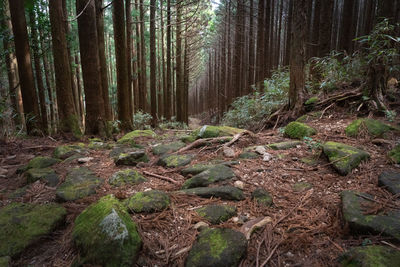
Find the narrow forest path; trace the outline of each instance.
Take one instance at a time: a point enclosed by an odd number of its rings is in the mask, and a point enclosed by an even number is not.
[[[4,212],[7,208],[20,202],[37,204],[58,203],[65,211],[65,223],[60,223],[54,218],[54,226],[16,248],[0,246],[1,253],[8,249],[11,257],[11,266],[67,266],[83,257],[85,252],[76,245],[77,217],[90,205],[111,194],[128,209],[143,243],[135,266],[184,266],[199,266],[198,261],[213,261],[215,245],[221,253],[227,249],[211,237],[218,234],[227,240],[228,254],[221,254],[222,259],[233,266],[240,262],[240,266],[336,266],[338,257],[350,248],[368,244],[386,245],[398,242],[400,238],[398,234],[379,228],[386,236],[372,233],[370,225],[363,225],[365,231],[358,232],[353,229],[361,229],[349,214],[345,192],[369,193],[364,200],[371,199],[367,206],[361,205],[372,221],[376,218],[382,225],[398,216],[399,201],[388,191],[378,186],[378,177],[383,173],[390,170],[399,175],[399,166],[392,164],[386,154],[395,145],[399,137],[399,131],[388,131],[384,138],[373,138],[364,133],[357,138],[346,135],[345,129],[356,117],[331,113],[320,119],[312,115],[304,117],[307,124],[317,130],[315,134],[301,142],[287,138],[280,129],[242,136],[228,147],[219,142],[189,149],[183,152],[174,152],[187,145],[180,141],[183,132],[174,130],[137,132],[116,142],[105,142],[95,139],[79,144],[53,141],[47,138],[20,140],[10,144],[2,151],[0,187],[0,226],[7,225]],[[369,154],[369,158],[353,168],[348,175],[342,176],[333,167],[346,156],[329,162],[320,147],[328,141],[339,142],[362,150]],[[20,168],[31,159],[38,156],[63,159],[45,163],[48,172],[36,172]],[[210,127],[204,127],[193,134],[198,136],[207,132]],[[8,217],[17,218],[15,208],[7,211]],[[199,120],[191,118],[191,127],[199,128]],[[377,215],[388,209],[395,215]],[[206,242],[210,247],[205,249],[201,242]],[[12,242],[22,237],[9,237]],[[398,222],[393,225],[398,230]]]

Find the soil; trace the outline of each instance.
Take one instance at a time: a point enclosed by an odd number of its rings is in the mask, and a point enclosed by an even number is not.
[[[243,182],[246,199],[242,201],[225,201],[218,199],[207,199],[175,193],[187,179],[179,173],[181,168],[171,169],[156,166],[157,158],[150,153],[150,143],[163,143],[177,138],[183,132],[174,130],[160,131],[157,135],[167,138],[143,139],[139,142],[146,146],[151,159],[149,163],[134,168],[143,174],[144,171],[168,177],[178,182],[178,185],[149,175],[144,175],[149,181],[138,185],[122,188],[112,188],[107,182],[108,178],[115,172],[129,167],[116,166],[108,155],[110,150],[92,150],[90,154],[94,159],[82,165],[75,160],[67,163],[63,162],[53,166],[63,181],[68,170],[79,165],[88,167],[106,181],[95,195],[77,201],[61,204],[69,211],[65,225],[47,237],[43,238],[12,261],[12,266],[69,266],[79,254],[70,238],[75,218],[89,205],[107,194],[113,194],[122,200],[137,192],[152,188],[168,192],[171,198],[171,205],[166,211],[150,214],[133,214],[132,219],[138,223],[143,245],[139,259],[135,266],[183,266],[185,259],[198,232],[193,225],[202,220],[193,209],[209,204],[227,204],[237,207],[238,217],[247,220],[269,216],[272,222],[254,232],[251,236],[246,257],[240,262],[242,266],[337,266],[337,256],[351,247],[366,244],[397,243],[383,236],[359,235],[352,233],[342,219],[341,210],[340,192],[344,190],[356,190],[377,196],[379,203],[386,203],[400,207],[400,202],[385,190],[378,187],[378,176],[382,171],[391,170],[400,171],[399,166],[393,165],[387,157],[387,153],[399,139],[399,135],[391,134],[381,146],[373,144],[370,137],[349,138],[344,133],[345,127],[357,117],[335,112],[325,112],[324,117],[307,123],[318,130],[318,134],[312,137],[312,144],[303,143],[300,147],[279,151],[267,150],[274,158],[266,163],[262,159],[240,160],[240,164],[232,166],[237,177],[221,184],[233,184],[237,179]],[[0,168],[8,170],[4,177],[0,179],[0,208],[12,201],[43,203],[55,201],[55,188],[51,188],[38,181],[28,186],[27,193],[20,198],[12,200],[7,198],[7,194],[27,184],[23,174],[15,174],[16,169],[35,156],[50,156],[57,145],[72,143],[61,136],[57,139],[45,137],[12,140],[0,147]],[[362,164],[349,175],[339,176],[320,152],[319,145],[326,141],[333,141],[345,143],[366,150],[371,156],[370,160]],[[280,129],[257,132],[253,137],[245,136],[231,146],[238,155],[247,146],[262,145],[288,140],[282,136]],[[223,156],[221,146],[216,145],[194,149],[184,152],[197,155],[192,163],[205,162],[215,159],[232,160]],[[262,207],[251,199],[251,193],[260,186],[272,195],[274,204],[270,207]],[[215,227],[226,227],[239,230],[242,225],[231,219]],[[313,188],[302,191],[293,190],[293,185],[299,182],[311,183]],[[305,157],[315,157],[316,165],[307,165],[300,160]],[[374,208],[372,212],[385,209],[385,204]]]

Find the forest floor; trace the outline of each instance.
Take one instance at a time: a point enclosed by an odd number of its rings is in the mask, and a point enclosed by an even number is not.
[[[389,238],[377,235],[356,235],[349,230],[342,217],[340,193],[344,190],[354,190],[371,194],[381,199],[380,203],[390,203],[399,206],[399,201],[386,191],[378,186],[378,177],[381,172],[387,170],[400,170],[399,166],[391,164],[386,155],[388,151],[398,140],[400,136],[393,133],[380,145],[374,144],[369,137],[359,138],[348,138],[343,131],[357,117],[336,110],[327,113],[320,119],[310,120],[307,124],[317,129],[318,133],[311,138],[317,144],[327,141],[335,141],[362,148],[372,157],[346,176],[340,176],[331,166],[323,155],[305,143],[287,150],[267,150],[274,157],[269,161],[263,161],[262,157],[254,159],[225,158],[219,144],[189,150],[183,153],[196,155],[191,164],[211,161],[215,159],[227,160],[238,160],[240,164],[231,166],[237,177],[220,183],[232,185],[238,180],[244,183],[243,191],[246,198],[242,201],[230,201],[213,198],[207,199],[194,196],[175,193],[187,179],[179,173],[182,168],[165,168],[156,165],[157,157],[151,153],[151,146],[179,139],[183,132],[178,130],[157,131],[157,138],[144,138],[136,142],[145,146],[151,161],[134,168],[142,173],[147,172],[172,178],[177,184],[146,175],[147,181],[138,185],[121,188],[112,188],[107,182],[108,178],[118,170],[132,168],[127,166],[116,166],[109,154],[110,150],[91,150],[89,156],[94,158],[87,163],[79,164],[76,160],[58,163],[53,167],[60,176],[63,182],[68,170],[77,166],[86,166],[105,182],[95,195],[71,202],[61,203],[68,211],[65,225],[24,251],[19,257],[12,260],[12,266],[69,266],[77,256],[78,252],[73,244],[71,236],[75,218],[89,205],[107,194],[113,194],[120,199],[124,199],[137,192],[151,188],[167,192],[172,200],[169,208],[161,212],[149,214],[132,214],[132,219],[138,224],[143,246],[136,266],[183,266],[189,250],[199,232],[193,226],[203,220],[194,210],[210,203],[221,203],[236,206],[239,221],[231,219],[214,227],[222,227],[240,230],[244,221],[268,216],[272,219],[271,223],[257,230],[251,235],[246,256],[241,262],[241,266],[260,266],[267,261],[269,266],[336,266],[338,256],[351,247],[367,243],[373,244],[394,243]],[[0,168],[8,170],[0,180],[0,208],[13,201],[39,203],[56,202],[55,188],[49,187],[39,181],[28,185],[24,194],[17,199],[8,199],[8,194],[26,185],[26,177],[22,174],[16,174],[16,169],[36,156],[51,156],[55,146],[74,143],[65,140],[61,137],[55,139],[46,137],[13,140],[1,148]],[[238,156],[246,146],[263,145],[289,140],[277,129],[264,131],[251,136],[244,136],[231,146]],[[273,206],[263,208],[251,199],[251,193],[261,186],[273,196]],[[300,182],[310,183],[312,187],[299,190],[292,186]],[[304,163],[301,159],[312,156],[317,160],[311,165]]]

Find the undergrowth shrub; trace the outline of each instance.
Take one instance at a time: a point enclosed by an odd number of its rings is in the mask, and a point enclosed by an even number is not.
[[[289,72],[287,68],[283,68],[275,71],[270,78],[265,80],[263,93],[257,92],[236,99],[231,105],[231,109],[224,114],[222,121],[224,125],[241,128],[253,128],[257,126],[263,118],[271,114],[272,111],[277,107],[286,103],[287,102],[289,87]]]
[[[158,125],[159,128],[164,130],[167,129],[188,129],[188,127],[185,123],[176,121],[176,117],[174,116],[173,116],[170,121],[166,120],[163,116],[161,119]]]
[[[149,129],[151,128],[150,123],[151,125],[152,116],[149,114],[139,110],[135,113],[133,115],[133,129],[136,130],[140,130]]]

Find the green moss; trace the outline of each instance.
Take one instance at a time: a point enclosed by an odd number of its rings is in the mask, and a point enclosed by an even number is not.
[[[116,142],[119,144],[135,144],[135,143],[134,139],[140,137],[154,137],[157,135],[151,130],[137,130],[130,132],[125,135]]]
[[[125,169],[127,170],[122,170],[115,173],[112,176],[109,180],[109,184],[113,186],[113,187],[117,187],[121,186],[138,184],[147,181],[140,173],[135,170],[129,169]]]
[[[172,168],[184,166],[190,164],[191,161],[193,157],[192,155],[166,155],[162,157],[161,157],[158,162],[158,165]]]
[[[352,266],[375,267],[380,267],[398,266],[400,261],[400,252],[392,248],[383,246],[375,245],[359,247],[352,248],[348,251],[339,257],[339,261],[342,266],[348,267]]]
[[[41,180],[47,183],[48,185],[53,187],[57,185],[59,181],[59,179],[57,175],[53,169],[49,168],[43,168],[39,169],[33,168],[34,169],[29,169],[26,173],[27,181],[28,183],[32,183],[38,180]]]
[[[152,149],[153,154],[157,155],[161,155],[177,151],[185,146],[185,143],[178,141],[179,142],[174,142],[166,144],[162,144],[154,147]]]
[[[202,187],[187,189],[181,190],[180,192],[187,194],[192,194],[205,198],[216,197],[227,200],[242,200],[245,198],[242,190],[232,186],[221,186],[217,187]]]
[[[268,147],[274,150],[284,150],[292,148],[296,148],[295,147],[302,144],[302,142],[298,141],[286,141],[288,142],[284,142],[269,144]]]
[[[141,245],[141,239],[137,231],[137,227],[130,217],[125,208],[114,196],[110,195],[100,199],[97,203],[93,204],[87,208],[76,218],[72,236],[75,243],[83,257],[83,263],[98,264],[105,266],[132,266],[138,255]]]
[[[241,159],[254,159],[259,158],[260,155],[258,153],[254,152],[244,152],[240,154],[238,158]]]
[[[292,190],[299,192],[307,190],[312,188],[313,186],[312,184],[305,182],[297,182],[299,183],[295,183],[292,188],[294,189]]]
[[[62,159],[63,160],[68,158],[72,156],[77,154],[81,154],[85,152],[85,144],[83,143],[76,143],[78,144],[68,145],[64,145],[56,147],[53,153],[53,156],[58,159]]]
[[[357,137],[360,133],[363,130],[367,130],[368,134],[374,137],[382,136],[386,132],[390,131],[391,127],[382,122],[381,121],[367,118],[363,118],[365,119],[358,119],[354,121],[349,125],[346,127],[345,131],[347,136],[353,137]]]
[[[273,202],[271,195],[265,190],[262,188],[257,188],[252,194],[252,198],[256,200],[258,204],[265,206],[271,206]]]
[[[79,140],[80,139],[82,138],[83,134],[79,125],[79,120],[77,115],[71,114],[67,116],[64,121],[61,121],[61,127],[62,131],[67,132],[71,132],[75,138]]]
[[[307,136],[311,136],[316,134],[317,133],[315,129],[303,123],[297,122],[291,122],[285,127],[285,131],[284,132],[287,137],[294,139],[302,139]]]
[[[316,104],[319,100],[319,98],[315,96],[310,98],[305,102],[305,105],[312,105]]]
[[[37,169],[49,167],[57,163],[61,162],[61,160],[49,157],[46,157],[38,156],[29,161],[27,165],[27,169],[37,168],[35,169]]]
[[[163,192],[156,190],[149,190],[151,191],[139,192],[137,193],[125,201],[125,205],[130,211],[138,213],[143,212],[154,212],[161,211],[167,208],[170,203],[170,199],[168,195]]]
[[[395,163],[400,164],[400,144],[396,146],[388,153],[389,156]]]
[[[9,256],[13,257],[19,254],[28,246],[34,243],[42,236],[51,233],[64,219],[67,212],[62,206],[53,203],[49,204],[16,203],[12,203],[0,209],[0,256]]]
[[[208,205],[206,206],[195,210],[197,214],[213,224],[218,224],[226,221],[236,214],[236,208],[232,206],[224,205]]]
[[[210,184],[226,180],[235,177],[235,175],[233,171],[229,167],[222,165],[216,165],[212,167],[211,167],[187,180],[183,185],[181,189],[185,189],[192,188],[206,186]]]
[[[147,162],[150,160],[145,152],[146,151],[134,151],[132,152],[122,153],[117,156],[119,157],[115,157],[114,160],[115,164],[118,165],[122,165],[135,166],[140,162]]]

